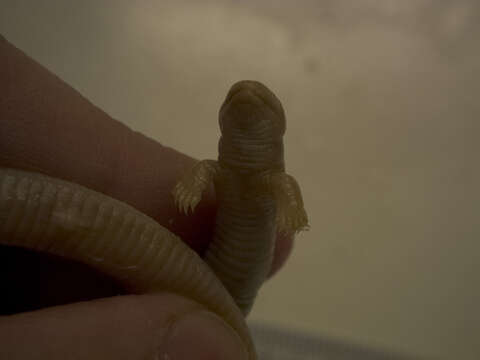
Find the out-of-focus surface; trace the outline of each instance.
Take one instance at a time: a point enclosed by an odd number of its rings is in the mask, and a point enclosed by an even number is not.
[[[260,360],[369,360],[413,360],[418,358],[376,349],[372,349],[367,346],[350,343],[336,339],[329,338],[328,336],[320,337],[298,331],[293,331],[261,324],[254,323],[250,325],[252,334]]]
[[[396,0],[210,1],[44,1],[0,0],[0,32],[11,42],[58,75],[115,118],[169,146],[199,158],[215,158],[218,138],[217,111],[230,85],[241,78],[263,81],[280,97],[286,110],[288,126],[285,142],[287,169],[301,184],[312,228],[298,238],[294,252],[285,269],[263,287],[251,319],[411,354],[439,358],[480,359],[480,281],[480,207],[479,126],[480,108],[480,4],[474,0]]]

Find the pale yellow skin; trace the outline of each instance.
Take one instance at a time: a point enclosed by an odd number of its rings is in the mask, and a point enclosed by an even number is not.
[[[129,205],[79,185],[40,174],[13,169],[0,168],[0,239],[2,244],[26,248],[61,256],[87,264],[120,281],[131,293],[143,293],[165,291],[176,293],[199,302],[225,320],[241,337],[250,353],[251,360],[256,358],[254,347],[242,314],[222,284],[201,258],[179,238],[150,218]]]
[[[277,221],[280,228],[286,231],[297,231],[307,226],[307,220],[298,186],[294,180],[283,172],[283,156],[281,166],[268,169],[253,177],[245,173],[241,175],[229,168],[228,161],[202,161],[174,188],[175,200],[183,210],[194,209],[209,182],[216,178],[220,225],[229,227],[225,237],[217,234],[207,255],[207,260],[215,270],[216,275],[205,262],[178,237],[141,212],[124,203],[79,185],[37,173],[28,172],[16,169],[0,168],[0,238],[2,244],[22,247],[61,256],[87,264],[121,282],[133,293],[170,291],[193,299],[221,317],[239,334],[249,352],[249,359],[256,359],[256,353],[242,312],[236,304],[229,291],[235,296],[246,293],[249,307],[270,263]],[[229,212],[225,213],[227,221],[222,220],[222,204],[230,204],[228,193],[243,193],[242,181],[248,180],[246,187],[251,190],[246,198],[246,208],[240,207],[242,211],[258,210],[256,201],[251,202],[252,197],[261,198],[265,195],[272,200],[259,202],[266,212],[253,214],[256,219],[267,214],[267,222],[248,231],[255,241],[252,247],[235,252],[217,251],[222,241],[230,242],[235,246],[237,239],[235,235],[229,241],[228,234],[250,226],[241,215],[236,221]],[[244,254],[248,266],[254,269],[239,285],[231,281],[231,272],[224,266],[231,260],[234,269],[233,274],[238,270],[235,264],[242,264]],[[241,89],[259,84],[251,82],[239,82],[231,89]],[[243,100],[255,103],[256,99],[248,96]],[[230,103],[231,90],[224,104]],[[234,198],[233,204],[239,205],[239,198]],[[228,292],[221,280],[225,281]],[[259,229],[261,236],[255,235]]]

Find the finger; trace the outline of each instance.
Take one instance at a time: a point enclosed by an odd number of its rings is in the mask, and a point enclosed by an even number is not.
[[[164,294],[133,296],[122,296],[62,306],[0,318],[0,336],[2,343],[0,350],[0,358],[13,360],[20,359],[87,359],[91,360],[102,359],[130,360],[157,359],[247,359],[247,353],[240,339],[233,329],[217,316],[207,311],[198,304],[176,295]]]
[[[156,220],[162,225],[178,235],[193,248],[201,253],[206,247],[213,234],[215,199],[213,190],[206,191],[194,214],[187,216],[176,210],[171,191],[179,177],[195,163],[193,159],[132,130],[109,116],[47,70],[0,37],[0,166],[13,167],[36,171],[78,183],[128,203]]]
[[[171,190],[179,176],[188,168],[194,164],[194,160],[170,148],[161,145],[151,139],[133,131],[121,123],[113,119],[92,104],[73,89],[3,39],[0,40],[0,165],[37,171],[78,183],[128,203],[154,218],[163,225],[179,235],[190,245],[198,250],[203,248],[211,237],[214,212],[214,200],[213,191],[205,194],[203,203],[193,217],[185,217],[175,210]]]
[[[291,253],[293,246],[294,240],[292,235],[280,232],[277,237],[274,251],[274,255],[269,276],[270,277],[274,275],[285,263]]]

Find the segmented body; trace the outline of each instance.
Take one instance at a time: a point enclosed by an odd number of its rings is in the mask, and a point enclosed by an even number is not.
[[[87,264],[120,281],[133,293],[142,293],[160,291],[170,291],[198,301],[211,311],[216,313],[238,332],[254,359],[254,349],[243,316],[222,284],[201,258],[180,239],[152,219],[124,203],[76,184],[39,174],[12,169],[0,168],[0,240],[2,244],[22,247],[61,256]]]
[[[218,210],[216,218],[214,238],[205,256],[205,260],[221,280],[245,315],[250,311],[258,290],[269,272],[273,257],[277,227],[280,231],[295,232],[308,227],[308,221],[300,191],[296,181],[284,172],[283,139],[285,128],[285,116],[281,103],[271,91],[262,84],[254,81],[241,81],[232,86],[219,112],[219,121],[222,134],[219,143],[219,161],[205,160],[196,164],[177,185],[173,192],[177,203],[182,210],[193,209],[210,182],[214,183],[218,201]]]
[[[242,311],[246,314],[250,311],[259,288],[264,281],[271,267],[273,257],[276,235],[276,206],[272,193],[259,191],[261,180],[259,176],[242,177],[227,169],[220,169],[215,186],[218,196],[218,211],[216,219],[214,238],[207,251],[205,259],[229,291]]]

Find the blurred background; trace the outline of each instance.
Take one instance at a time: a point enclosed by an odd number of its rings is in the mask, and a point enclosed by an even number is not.
[[[126,1],[48,1],[0,0],[0,32],[11,42],[62,78],[107,113],[146,135],[197,158],[216,158],[218,109],[232,83],[243,78],[262,81],[279,96],[287,113],[286,155],[287,169],[301,184],[312,230],[297,237],[293,254],[284,269],[263,287],[250,318],[251,322],[412,355],[442,359],[480,359],[480,243],[480,170],[478,157],[480,149],[480,3],[473,0],[308,0]]]

